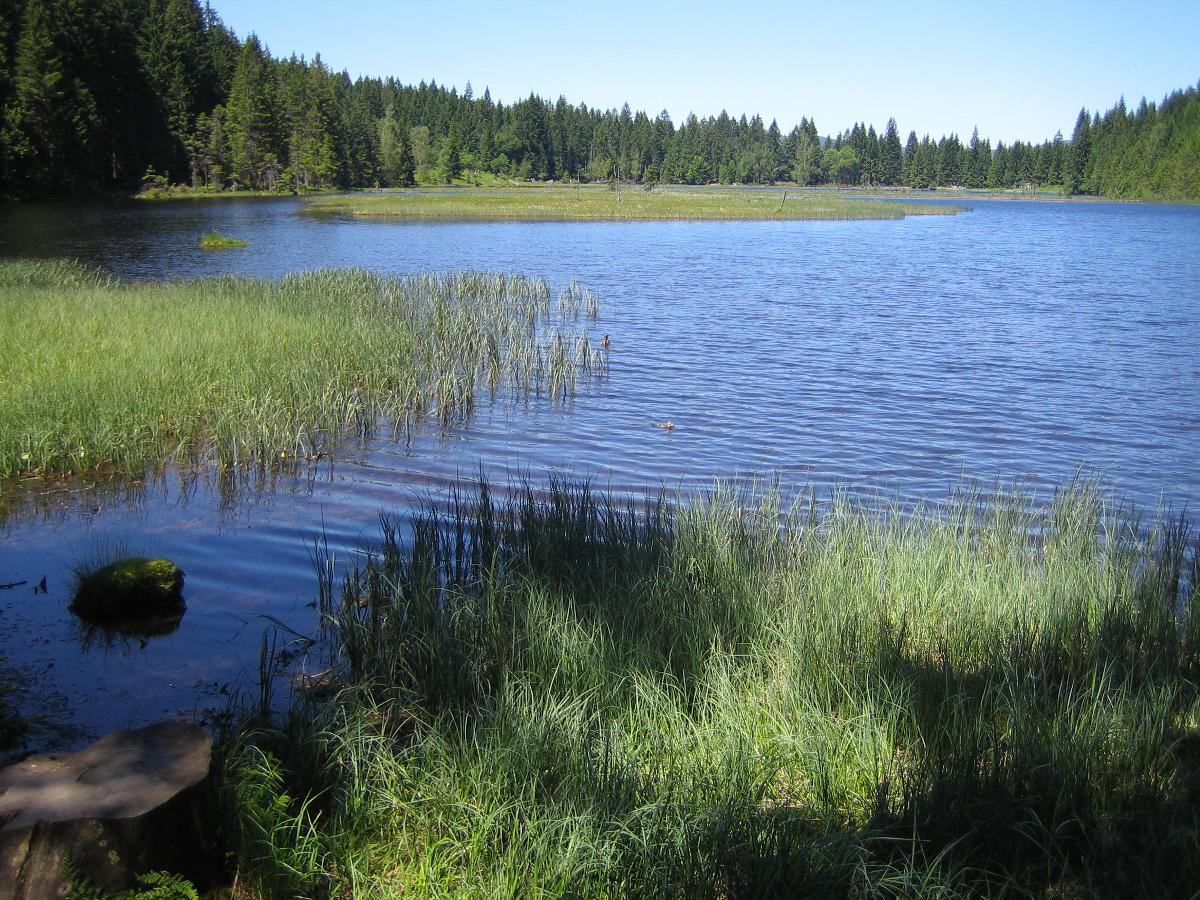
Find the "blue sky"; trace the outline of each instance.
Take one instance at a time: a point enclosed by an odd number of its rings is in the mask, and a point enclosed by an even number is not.
[[[935,137],[954,131],[966,140],[974,126],[992,140],[1043,140],[1061,129],[1068,137],[1080,107],[1107,111],[1123,94],[1130,105],[1200,82],[1200,2],[1028,2],[949,3],[857,1],[852,3],[747,2],[531,2],[512,5],[465,0],[451,4],[343,0],[211,0],[213,7],[241,37],[254,30],[276,55],[320,55],[330,67],[356,75],[393,76],[405,83],[433,80],[463,89],[467,82],[507,103],[534,93],[601,108],[629,105],[655,114],[665,108],[678,124],[687,114],[758,113],[787,130],[803,116],[814,118],[821,133],[833,133],[861,120],[880,128],[894,115],[903,136],[910,130]]]

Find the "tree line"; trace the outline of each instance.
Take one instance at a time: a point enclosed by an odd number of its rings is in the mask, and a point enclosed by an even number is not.
[[[668,114],[596,109],[532,96],[507,105],[475,92],[426,83],[405,86],[394,79],[358,78],[330,70],[320,58],[275,58],[253,33],[241,41],[208,4],[195,0],[0,0],[0,195],[31,196],[178,182],[212,190],[245,189],[271,191],[408,185],[491,175],[527,180],[624,181],[642,183],[774,183],[989,188],[1044,187],[1116,197],[1200,198],[1200,98],[1195,87],[1174,92],[1158,104],[1143,101],[1131,112],[1123,100],[1103,115],[1082,110],[1069,139],[994,144],[974,132],[965,143],[953,134],[935,139],[910,132],[903,142],[894,119],[881,132],[864,123],[827,137],[807,118],[787,133],[758,116],[690,116],[677,128]]]

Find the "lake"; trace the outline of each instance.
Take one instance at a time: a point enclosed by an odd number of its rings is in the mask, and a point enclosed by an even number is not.
[[[1082,471],[1099,475],[1107,489],[1150,510],[1200,508],[1200,339],[1200,206],[966,200],[963,215],[881,222],[381,223],[304,215],[300,200],[221,200],[84,205],[27,204],[0,208],[0,255],[71,256],[97,263],[130,280],[184,278],[229,272],[268,276],[314,267],[359,266],[389,273],[464,269],[508,271],[546,277],[555,291],[576,276],[602,303],[594,335],[611,334],[610,368],[604,378],[584,381],[569,404],[484,404],[470,423],[446,433],[431,422],[400,443],[383,438],[344,451],[310,471],[257,484],[168,473],[131,491],[45,485],[15,501],[0,536],[0,583],[28,582],[0,592],[0,651],[34,688],[24,704],[78,730],[37,739],[71,746],[115,727],[221,708],[230,689],[252,688],[266,615],[303,634],[315,625],[313,543],[322,533],[343,566],[377,534],[380,513],[400,511],[481,470],[499,483],[526,471],[535,480],[564,471],[636,498],[661,488],[703,489],[715,479],[778,479],[788,488],[841,486],[906,502],[942,498],[963,482],[1015,481],[1044,496]],[[172,558],[185,569],[188,611],[178,632],[161,638],[82,647],[67,607],[71,564],[110,545]],[[214,253],[198,250],[199,235],[214,230],[248,240],[250,247]],[[48,594],[31,589],[45,575]]]

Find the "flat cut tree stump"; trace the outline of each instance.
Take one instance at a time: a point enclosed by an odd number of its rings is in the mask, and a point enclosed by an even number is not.
[[[72,755],[34,756],[0,771],[0,900],[64,897],[70,885],[63,867],[68,858],[78,874],[99,888],[114,892],[133,886],[135,874],[159,869],[183,874],[199,887],[213,875],[213,835],[205,823],[204,786],[209,773],[212,737],[197,725],[168,721],[132,731],[117,732]]]

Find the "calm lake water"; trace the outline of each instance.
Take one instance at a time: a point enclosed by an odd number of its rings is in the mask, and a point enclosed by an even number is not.
[[[299,201],[224,201],[0,208],[0,256],[70,256],[96,262],[129,279],[185,278],[229,272],[269,276],[321,266],[358,266],[391,273],[464,269],[511,271],[546,277],[556,291],[574,276],[601,299],[597,332],[612,335],[610,371],[565,406],[486,404],[469,424],[448,434],[430,425],[405,444],[382,440],[340,453],[335,463],[249,491],[208,478],[186,483],[171,474],[146,486],[135,499],[46,488],[37,499],[41,512],[11,518],[0,533],[0,583],[28,583],[0,593],[0,653],[35,686],[26,704],[80,728],[62,740],[75,744],[112,728],[222,706],[224,688],[256,678],[259,641],[269,615],[304,633],[314,627],[312,542],[322,531],[343,564],[378,533],[378,519],[483,468],[494,481],[561,470],[631,494],[710,485],[713,478],[778,478],[789,486],[849,486],[906,500],[943,497],[963,480],[1012,479],[1045,494],[1083,470],[1101,475],[1114,494],[1148,507],[1200,508],[1200,207],[970,200],[965,214],[881,222],[395,224],[302,216]],[[111,544],[175,559],[185,570],[188,611],[178,632],[166,637],[82,649],[66,605],[71,564]],[[245,249],[206,254],[196,244],[209,229],[248,239]],[[44,575],[50,592],[32,593]],[[652,427],[669,418],[673,432]]]

